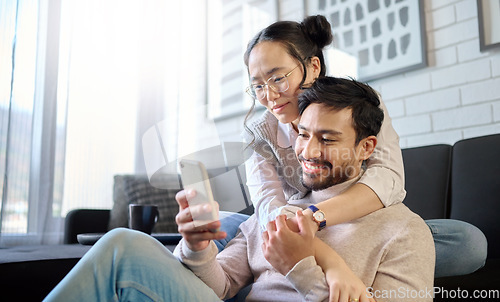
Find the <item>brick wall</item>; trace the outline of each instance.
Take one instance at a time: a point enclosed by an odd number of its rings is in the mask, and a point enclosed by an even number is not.
[[[480,52],[477,10],[476,0],[425,0],[424,4],[428,63],[427,67],[377,80],[369,83],[380,92],[392,119],[393,125],[400,136],[401,148],[443,143],[451,144],[462,139],[496,133],[500,133],[500,48],[485,52]],[[296,12],[303,8],[303,0],[279,0],[280,19],[301,20],[301,15]],[[242,130],[243,116],[218,121],[219,129],[226,129],[222,134],[225,139],[236,139]],[[241,0],[230,0],[226,2],[241,2]]]

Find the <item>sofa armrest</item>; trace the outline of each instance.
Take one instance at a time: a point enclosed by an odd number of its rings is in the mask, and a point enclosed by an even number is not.
[[[83,233],[103,233],[107,232],[109,223],[110,213],[110,209],[74,209],[68,213],[65,220],[64,239],[64,244],[69,244],[78,243],[77,239],[77,235]]]

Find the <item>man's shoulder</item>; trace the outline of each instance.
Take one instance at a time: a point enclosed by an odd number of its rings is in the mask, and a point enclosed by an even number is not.
[[[391,216],[395,219],[397,220],[402,219],[400,220],[411,218],[420,218],[420,216],[415,213],[408,208],[407,206],[402,203],[397,204],[386,207],[383,208],[368,215],[376,214],[374,215],[386,216],[390,215]]]
[[[398,203],[398,204],[383,208],[364,217],[364,218],[368,224],[376,224],[382,230],[386,230],[394,234],[396,230],[408,230],[414,232],[421,232],[419,231],[429,232],[429,229],[423,219],[417,214],[411,211],[407,206],[402,203]]]

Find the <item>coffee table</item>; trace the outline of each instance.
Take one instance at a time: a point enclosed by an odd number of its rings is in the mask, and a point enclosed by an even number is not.
[[[154,233],[150,235],[165,245],[175,245],[179,242],[182,237],[179,233]],[[78,242],[83,245],[92,245],[96,243],[105,233],[86,233],[82,234],[78,234],[77,237]]]

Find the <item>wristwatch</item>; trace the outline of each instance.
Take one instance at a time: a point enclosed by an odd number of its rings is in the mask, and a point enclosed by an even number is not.
[[[324,212],[320,210],[315,206],[313,205],[311,205],[307,208],[311,209],[312,213],[312,218],[318,225],[318,231],[321,230],[326,227],[326,217]]]

